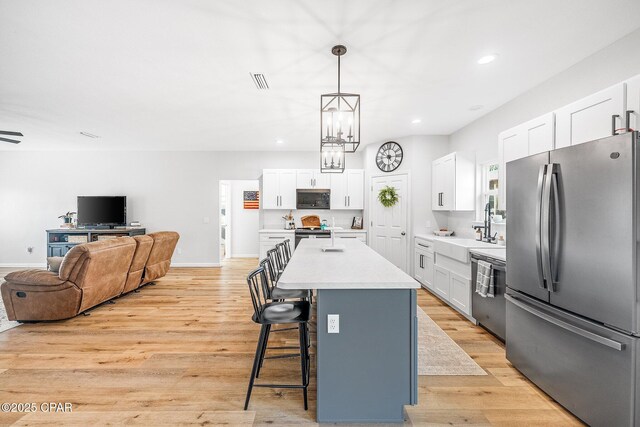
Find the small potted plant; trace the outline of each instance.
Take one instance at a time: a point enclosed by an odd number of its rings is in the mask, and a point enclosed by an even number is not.
[[[58,217],[59,219],[63,219],[63,221],[64,221],[60,228],[73,228],[74,224],[73,222],[74,220],[74,215],[76,215],[76,212],[72,212],[70,211]]]

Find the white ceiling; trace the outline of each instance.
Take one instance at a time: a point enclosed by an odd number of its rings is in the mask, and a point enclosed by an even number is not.
[[[334,44],[343,43],[349,50],[342,62],[342,90],[362,94],[362,143],[413,134],[449,134],[639,27],[640,0],[267,0],[0,0],[0,130],[20,130],[26,135],[19,147],[0,142],[0,150],[317,150],[319,145],[319,95],[336,89],[336,59],[329,51]],[[271,90],[257,91],[248,73],[264,72]],[[479,66],[476,60],[487,53],[499,53],[498,59],[490,65]],[[100,136],[97,140],[80,135],[81,130]],[[471,111],[473,105],[484,105],[483,110]],[[419,125],[410,123],[415,117],[423,120]]]

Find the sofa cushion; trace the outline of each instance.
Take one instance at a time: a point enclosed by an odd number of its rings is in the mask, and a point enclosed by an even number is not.
[[[136,242],[136,248],[124,288],[122,292],[125,293],[135,290],[141,285],[143,273],[151,251],[154,242],[153,238],[147,235],[140,235],[133,237]]]
[[[66,281],[62,279],[55,273],[50,271],[34,269],[25,270],[12,272],[5,276],[5,280],[14,284],[38,286],[55,286],[60,285]]]
[[[179,239],[179,234],[176,232],[165,231],[148,234],[153,238],[154,242],[144,273],[143,283],[148,283],[161,277],[165,276],[169,269],[172,256]]]

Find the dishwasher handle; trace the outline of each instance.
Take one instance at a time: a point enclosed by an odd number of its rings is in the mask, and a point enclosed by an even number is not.
[[[487,262],[491,263],[492,267],[492,269],[497,271],[506,272],[506,263],[493,259],[483,257],[479,256],[473,255],[471,259],[471,262],[477,264],[478,260],[486,261]]]

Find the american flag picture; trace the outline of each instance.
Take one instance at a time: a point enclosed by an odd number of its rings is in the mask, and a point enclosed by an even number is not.
[[[259,209],[259,191],[244,191],[243,193],[244,205],[244,209]]]

